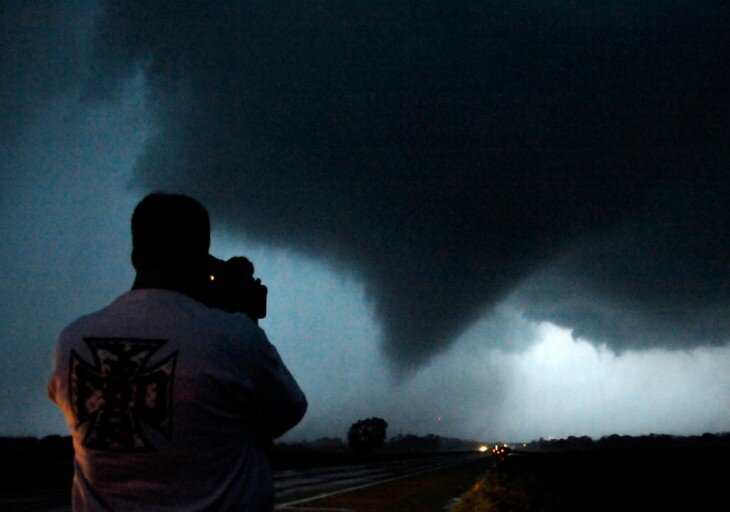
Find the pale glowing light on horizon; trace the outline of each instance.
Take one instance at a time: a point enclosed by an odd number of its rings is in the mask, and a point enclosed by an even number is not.
[[[730,365],[730,346],[696,348],[692,350],[672,351],[661,349],[634,351],[617,354],[604,346],[597,346],[583,339],[574,339],[570,330],[543,322],[539,326],[538,342],[522,353],[501,354],[512,375],[500,422],[512,424],[511,431],[518,437],[534,439],[538,437],[566,437],[570,435],[588,435],[594,437],[615,433],[635,435],[658,433],[681,435],[697,435],[706,432],[722,432],[730,430],[730,376],[726,370]],[[541,426],[543,434],[524,428],[520,425]]]

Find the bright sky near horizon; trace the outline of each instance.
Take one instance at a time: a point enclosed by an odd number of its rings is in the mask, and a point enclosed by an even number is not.
[[[363,219],[378,209],[356,210],[330,226],[340,239],[324,238],[308,217],[293,220],[290,234],[277,219],[297,197],[284,194],[266,219],[253,219],[250,232],[245,229],[246,213],[232,213],[242,185],[231,179],[232,199],[225,190],[226,170],[207,190],[200,175],[187,182],[173,169],[152,178],[146,172],[172,151],[174,101],[160,92],[161,77],[137,71],[119,84],[113,101],[82,101],[94,29],[91,2],[57,3],[49,12],[34,3],[4,3],[0,92],[5,116],[0,122],[0,231],[3,241],[0,263],[0,435],[42,435],[67,432],[61,415],[44,396],[52,347],[58,332],[74,318],[102,307],[131,286],[129,219],[135,203],[169,177],[170,185],[191,194],[200,186],[202,202],[211,209],[214,256],[247,255],[269,290],[269,315],[261,324],[308,395],[310,407],[307,417],[285,439],[344,437],[348,426],[358,419],[377,415],[389,421],[389,433],[439,434],[478,440],[523,441],[552,436],[667,433],[685,435],[730,431],[730,346],[727,342],[727,265],[682,271],[658,256],[647,263],[643,244],[623,245],[654,230],[641,215],[602,238],[593,225],[586,228],[591,236],[560,239],[559,250],[547,244],[523,266],[496,263],[517,276],[510,281],[470,288],[468,275],[456,271],[422,282],[414,274],[433,270],[445,252],[419,259],[392,240],[389,229],[410,240],[415,250],[452,241],[423,234],[421,221],[403,220],[401,211],[392,212],[399,225],[366,232],[378,247],[391,248],[396,264],[413,263],[414,273],[397,271],[405,291],[393,291],[399,281],[378,275],[386,261],[361,261],[362,240],[347,231],[370,227]],[[677,190],[689,191],[675,209],[690,211],[707,196],[694,189],[683,189],[667,178],[670,201]],[[441,300],[463,304],[470,312],[457,320],[439,318],[430,308],[443,305]],[[625,255],[635,272],[603,294],[604,277],[623,270],[619,255]],[[203,142],[186,155],[193,161],[232,151]],[[336,182],[331,196],[315,196],[323,212],[343,204]],[[676,248],[681,263],[693,254],[661,232],[659,248]],[[586,276],[587,262],[608,254],[606,273]],[[462,265],[470,265],[489,237],[463,248]],[[707,331],[707,340],[661,339],[674,325],[685,338]],[[714,258],[719,250],[692,230],[694,244]],[[663,293],[672,297],[653,309],[633,306]],[[700,314],[681,301],[704,289]],[[727,149],[708,142],[718,167],[727,161]],[[675,296],[652,282],[690,283]],[[475,281],[493,283],[493,272],[474,265]],[[727,172],[708,173],[701,178],[717,178],[714,189],[727,188]],[[605,327],[606,319],[637,328],[635,333]],[[424,295],[443,293],[443,298],[430,302],[412,291],[421,289]],[[291,157],[298,157],[308,140],[297,141]],[[489,226],[469,217],[463,221],[485,231]],[[714,226],[727,228],[727,211],[717,204],[724,215]],[[720,230],[712,235],[720,246],[728,233]],[[628,285],[645,275],[652,277],[634,288]],[[558,194],[553,202],[569,202],[572,196]],[[705,219],[708,211],[699,209],[695,219]],[[567,283],[586,285],[567,292]],[[693,223],[669,218],[684,228]],[[365,191],[352,200],[367,202]],[[675,282],[660,276],[681,275]],[[274,194],[262,184],[260,194]],[[424,179],[424,194],[433,194]],[[443,334],[431,339],[422,332]],[[289,177],[298,187],[300,176]],[[713,286],[690,287],[710,281]]]

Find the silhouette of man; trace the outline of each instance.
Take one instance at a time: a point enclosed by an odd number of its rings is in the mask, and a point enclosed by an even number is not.
[[[207,284],[210,232],[207,210],[188,196],[154,193],[141,200],[132,216],[132,261],[137,274],[132,289],[99,311],[74,321],[60,335],[55,348],[53,373],[48,385],[49,396],[63,412],[72,434],[74,449],[73,511],[264,511],[273,509],[273,477],[265,452],[267,444],[296,425],[303,417],[307,407],[306,398],[263,331],[244,313],[231,313],[202,304]]]

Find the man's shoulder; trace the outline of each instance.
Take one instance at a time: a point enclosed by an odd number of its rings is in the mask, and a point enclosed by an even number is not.
[[[162,318],[167,314],[176,314],[183,318],[187,318],[204,316],[205,306],[197,302],[181,293],[158,289],[129,290],[117,296],[114,300],[97,310],[83,315],[70,322],[62,331],[60,335],[82,332],[92,328],[103,328],[117,324],[128,325],[131,320],[147,317],[157,317]]]
[[[209,306],[180,292],[154,289],[127,292],[98,314],[112,316],[122,311],[133,314],[142,311],[150,318],[175,317],[178,327],[206,333],[210,336],[220,336],[239,339],[244,338],[251,340],[265,338],[265,334],[251,318],[242,313],[232,313]]]
[[[210,308],[207,312],[210,322],[225,336],[235,337],[258,338],[265,337],[264,331],[252,320],[246,315],[242,313],[232,313],[214,308]]]
[[[99,310],[82,315],[72,321],[65,326],[61,332],[60,336],[62,337],[75,335],[75,333],[82,332],[90,325],[92,325],[97,322],[99,318],[103,316],[105,311],[108,307],[107,305]]]
[[[119,337],[136,336],[171,336],[194,337],[211,341],[215,339],[228,340],[234,345],[241,347],[261,344],[267,338],[262,329],[247,316],[241,313],[229,313],[219,309],[211,308],[181,293],[152,289],[126,292],[104,307],[94,312],[81,316],[66,326],[58,338],[72,343],[90,335]]]

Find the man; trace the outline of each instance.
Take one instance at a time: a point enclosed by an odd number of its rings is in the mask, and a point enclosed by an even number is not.
[[[265,450],[267,444],[297,424],[306,412],[306,398],[264,333],[250,317],[206,306],[203,302],[210,277],[208,271],[210,232],[208,213],[196,200],[185,196],[156,193],[146,197],[136,206],[132,219],[132,261],[137,275],[132,289],[101,310],[74,321],[60,334],[54,354],[54,370],[48,386],[49,396],[62,409],[71,431],[75,451],[73,493],[73,511],[264,511],[273,509],[273,481]]]

